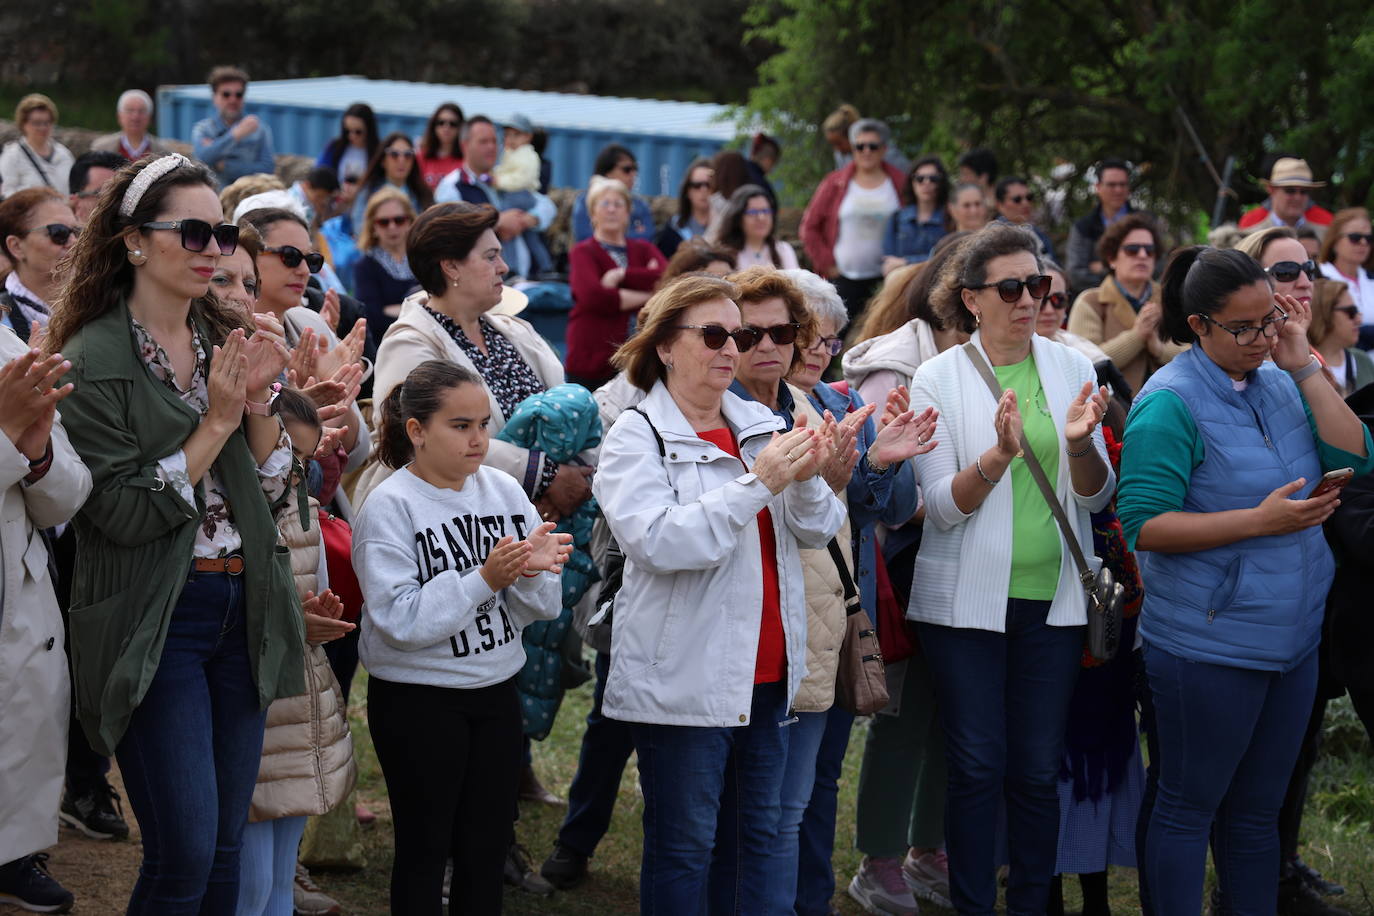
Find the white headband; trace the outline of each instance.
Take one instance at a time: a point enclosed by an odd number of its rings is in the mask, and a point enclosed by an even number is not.
[[[135,177],[126,190],[121,202],[119,210],[120,214],[126,218],[131,217],[142,197],[153,183],[180,166],[190,164],[187,158],[177,153],[172,153],[153,160]]]

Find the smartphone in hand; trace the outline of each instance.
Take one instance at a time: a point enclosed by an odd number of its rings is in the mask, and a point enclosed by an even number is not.
[[[1330,492],[1340,490],[1352,480],[1354,475],[1353,468],[1348,467],[1331,471],[1323,475],[1322,479],[1314,489],[1309,498],[1314,498]]]

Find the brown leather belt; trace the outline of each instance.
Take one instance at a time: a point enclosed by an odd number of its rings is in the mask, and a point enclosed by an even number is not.
[[[195,572],[225,573],[235,576],[241,575],[244,570],[244,558],[240,555],[233,555],[222,558],[194,558],[192,567]]]

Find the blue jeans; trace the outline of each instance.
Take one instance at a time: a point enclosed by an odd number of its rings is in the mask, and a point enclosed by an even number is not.
[[[236,916],[291,916],[294,904],[294,884],[298,851],[307,821],[306,816],[294,816],[248,824],[244,830],[240,860],[240,883]]]
[[[593,705],[586,719],[587,726],[582,739],[578,767],[568,794],[568,813],[559,831],[558,843],[579,854],[590,857],[609,828],[625,765],[634,748],[630,724],[602,716],[602,703],[610,662],[609,653],[597,652],[595,664],[596,676]]]
[[[959,914],[993,914],[996,901],[996,840],[999,804],[1005,800],[1010,868],[1006,896],[1007,914],[1043,914],[1046,909],[1051,878],[1055,874],[1059,823],[1057,776],[1062,762],[1069,705],[1078,676],[1085,628],[1047,626],[1049,602],[1009,598],[1004,633],[921,623],[920,634],[925,654],[934,674],[945,736],[948,777],[945,822],[952,902]]]
[[[795,723],[783,730],[787,743],[787,754],[780,799],[781,805],[778,840],[775,849],[775,867],[778,872],[778,880],[787,901],[795,902],[799,863],[799,840],[800,828],[814,789],[818,752],[826,729],[827,712],[797,712]],[[795,907],[788,906],[779,911],[790,915]]]
[[[838,783],[849,741],[854,715],[836,704],[825,714],[825,725],[816,756],[813,787],[800,826],[796,880],[795,913],[799,916],[828,916],[836,885],[832,861],[836,829]],[[791,762],[791,753],[789,748],[789,771]]]
[[[782,894],[775,866],[782,785],[787,753],[785,684],[774,683],[754,687],[750,724],[738,727],[696,727],[635,723],[631,725],[644,795],[644,840],[640,885],[640,909],[642,916],[702,916],[710,906],[710,913],[755,916],[776,911]],[[728,843],[735,853],[718,848]]]
[[[1153,697],[1160,750],[1159,781],[1143,853],[1143,866],[1156,912],[1167,915],[1201,909],[1208,838],[1212,832],[1220,889],[1234,916],[1273,914],[1276,906],[1279,865],[1278,815],[1311,711],[1316,688],[1318,661],[1315,650],[1292,671],[1284,674],[1186,660],[1147,643],[1143,655]]]
[[[530,271],[534,274],[551,272],[554,268],[553,259],[546,246],[541,232],[536,229],[527,229],[521,235],[529,249],[531,260]],[[502,210],[518,209],[528,211],[533,210],[536,205],[536,199],[534,193],[530,191],[503,192],[502,199]]]
[[[188,914],[227,916],[235,912],[240,873],[240,845],[259,768],[266,714],[260,709],[247,646],[242,579],[223,573],[191,573],[176,604],[156,672],[116,751],[130,804],[142,831],[143,861],[127,912],[133,916]]]

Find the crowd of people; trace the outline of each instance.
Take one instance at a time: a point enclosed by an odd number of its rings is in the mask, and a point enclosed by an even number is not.
[[[347,701],[360,663],[367,671],[366,722],[391,802],[393,913],[500,912],[505,891],[574,893],[590,872],[632,754],[643,801],[640,912],[830,915],[835,910],[838,783],[852,734],[864,740],[853,840],[863,859],[843,890],[868,913],[908,916],[924,902],[970,915],[995,912],[1003,867],[1006,912],[1063,914],[1065,876],[1079,876],[1085,914],[1108,914],[1108,869],[1136,869],[1142,912],[1339,916],[1342,888],[1300,858],[1301,818],[1328,701],[1346,692],[1374,737],[1374,689],[1365,618],[1374,487],[1374,365],[1361,309],[1374,303],[1369,211],[1317,207],[1306,161],[1277,157],[1264,203],[1213,244],[1171,248],[1168,229],[1132,200],[1133,165],[1110,157],[1094,165],[1097,206],[1071,225],[1063,267],[1038,216],[1036,178],[1001,175],[990,150],[905,159],[884,123],[842,105],[821,127],[836,159],[800,219],[800,253],[782,236],[770,171],[783,151],[769,136],[689,164],[671,217],[656,226],[629,149],[609,144],[572,207],[572,246],[558,253],[542,133],[522,115],[499,122],[441,104],[420,136],[380,135],[370,106],[352,104],[312,170],[289,187],[276,177],[272,129],[245,110],[247,74],[221,66],[208,79],[217,113],[194,126],[188,154],[147,132],[154,102],[138,89],[118,97],[119,130],[77,158],[53,138],[56,104],[36,93],[18,104],[19,139],[0,151],[0,235],[7,268],[0,297],[0,467],[7,468],[0,559],[7,571],[0,620],[0,899],[37,912],[69,912],[75,899],[47,865],[60,823],[99,840],[130,835],[110,764],[115,760],[143,844],[128,913],[320,914],[341,910],[308,874],[375,816],[359,803]],[[595,679],[565,819],[539,867],[517,840],[519,801],[566,804],[535,775],[530,743],[548,737],[568,679]],[[566,342],[548,340],[519,314],[534,294],[571,296]],[[1218,881],[1203,901],[1209,847]]]

